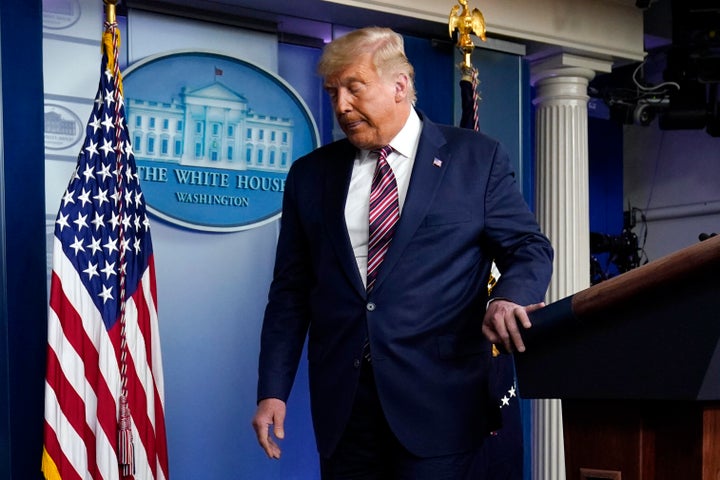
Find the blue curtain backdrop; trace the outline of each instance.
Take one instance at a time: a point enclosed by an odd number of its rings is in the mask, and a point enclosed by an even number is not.
[[[21,2],[0,1],[0,59],[2,63],[0,85],[1,124],[0,183],[0,479],[40,479],[39,462],[42,451],[43,399],[45,363],[47,295],[45,287],[46,269],[45,259],[43,121],[42,24],[41,1],[34,0]]]
[[[417,107],[436,123],[449,124],[454,124],[454,106],[457,101],[454,80],[454,57],[453,48],[450,42],[437,42],[432,40],[413,37],[404,35],[406,53],[415,70],[415,85],[418,97]]]
[[[589,146],[589,197],[590,231],[606,235],[619,236],[623,231],[623,126],[615,122],[601,118],[589,117],[589,123],[588,142]],[[598,253],[593,255],[597,261],[596,265],[602,270],[602,274],[609,277],[616,276],[619,272],[617,266],[611,262],[609,253]]]

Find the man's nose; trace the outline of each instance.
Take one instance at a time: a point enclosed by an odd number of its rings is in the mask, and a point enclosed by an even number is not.
[[[338,91],[335,101],[335,106],[334,104],[336,114],[341,114],[349,112],[352,108],[351,104],[348,97],[348,94],[342,91]]]

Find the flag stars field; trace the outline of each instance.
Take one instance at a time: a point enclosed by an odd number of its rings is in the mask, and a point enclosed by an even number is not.
[[[120,172],[112,171],[111,162],[102,160],[110,160],[118,154],[125,155],[132,151],[129,147],[116,149],[110,134],[114,126],[108,115],[102,125],[106,127],[103,131],[102,148],[98,151],[97,146],[98,142],[91,136],[99,131],[98,115],[94,115],[87,127],[88,139],[80,157],[80,163],[73,176],[71,183],[63,197],[61,210],[58,215],[56,225],[59,234],[65,234],[65,228],[75,224],[72,230],[75,236],[69,247],[75,255],[86,254],[92,258],[99,255],[100,245],[106,250],[106,255],[111,259],[122,250],[124,254],[130,253],[134,256],[142,255],[142,240],[140,236],[133,238],[126,237],[118,246],[119,236],[118,230],[121,225],[125,233],[133,230],[140,232],[149,227],[145,212],[137,212],[143,203],[142,192],[137,187],[138,178],[131,168],[126,167]],[[106,291],[96,292],[96,296],[103,299],[103,304],[112,299]],[[110,205],[111,199],[115,207],[122,203],[124,214],[117,213]],[[121,140],[117,145],[130,144]],[[91,247],[91,251],[87,253],[85,247]],[[117,190],[120,184],[124,191]],[[119,262],[108,262],[113,265]],[[106,91],[106,96],[112,92]]]

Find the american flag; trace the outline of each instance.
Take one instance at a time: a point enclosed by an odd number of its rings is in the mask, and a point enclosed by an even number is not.
[[[45,394],[44,446],[42,468],[46,479],[168,479],[168,462],[164,410],[164,390],[157,315],[154,260],[147,215],[125,119],[121,79],[117,58],[119,35],[116,25],[106,23],[99,86],[75,171],[62,198],[55,225],[48,325],[48,349]]]

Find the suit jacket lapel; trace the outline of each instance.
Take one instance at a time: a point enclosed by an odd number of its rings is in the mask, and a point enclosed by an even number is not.
[[[446,142],[445,137],[435,125],[425,117],[407,194],[399,222],[388,251],[379,270],[375,283],[374,289],[378,289],[387,274],[398,260],[420,225],[434,199],[438,187],[447,169],[447,164],[450,159],[449,154],[444,147]]]
[[[324,185],[323,214],[325,220],[324,224],[329,238],[341,265],[349,279],[360,295],[365,295],[365,289],[357,265],[347,229],[344,210],[356,151],[354,146],[346,140],[336,144],[338,148],[332,149],[329,153],[330,157],[326,160],[328,164]]]

